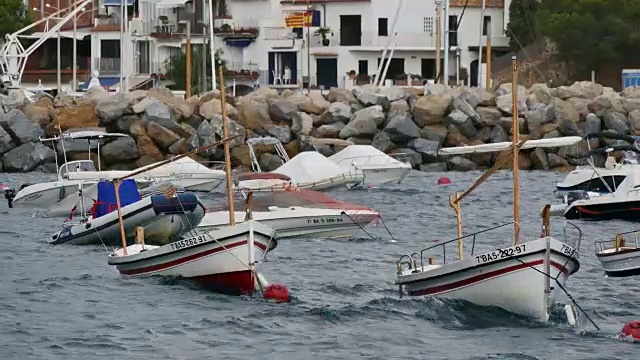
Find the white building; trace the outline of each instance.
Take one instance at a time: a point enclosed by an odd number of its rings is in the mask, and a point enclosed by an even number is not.
[[[261,79],[262,83],[273,85],[278,75],[283,76],[285,65],[292,70],[291,83],[299,84],[311,74],[311,86],[342,86],[347,73],[352,70],[359,74],[372,75],[376,73],[383,50],[387,44],[399,0],[308,0],[312,9],[320,12],[321,26],[331,28],[331,33],[327,35],[328,44],[323,44],[321,37],[314,34],[318,28],[311,27],[310,46],[306,46],[307,29],[286,29],[284,18],[287,13],[304,12],[307,8],[307,0],[229,0],[228,8],[234,22],[259,24],[260,33],[256,41],[248,44],[244,48],[224,46],[226,58],[239,69],[257,70],[269,79]],[[433,79],[435,75],[436,41],[435,20],[436,6],[433,1],[405,0],[394,30],[397,34],[395,50],[386,77],[392,80],[399,79],[398,74],[416,74],[425,79]],[[443,29],[446,21],[453,31],[455,22],[460,21],[458,32],[451,32],[449,36],[451,47],[449,62],[450,79],[455,81],[457,56],[462,67],[476,80],[480,24],[490,20],[493,50],[504,51],[509,42],[503,32],[508,19],[509,0],[488,0],[484,16],[485,20],[481,20],[481,0],[449,0],[449,16],[441,21]]]
[[[79,44],[77,58],[82,75],[80,81],[87,80],[90,73],[97,70],[104,85],[115,86],[119,81],[121,67],[125,66],[131,88],[148,82],[165,72],[165,64],[171,55],[184,50],[189,32],[194,51],[209,39],[209,2],[213,1],[215,48],[221,49],[230,69],[237,72],[224,75],[246,85],[258,84],[285,88],[298,88],[309,79],[312,87],[344,86],[347,73],[352,70],[365,80],[377,72],[382,52],[393,32],[397,33],[394,52],[386,77],[402,86],[401,74],[413,74],[422,79],[435,79],[436,39],[435,20],[436,6],[433,0],[404,0],[394,30],[392,26],[399,0],[128,0],[127,17],[128,29],[123,36],[123,49],[120,44],[121,0],[95,0],[93,7],[84,11],[78,19],[77,39]],[[486,10],[481,20],[481,0],[448,0],[449,6],[448,17],[442,16],[442,28],[448,23],[450,46],[448,67],[451,83],[455,82],[459,64],[470,76],[470,84],[476,85],[479,42],[485,45],[486,37],[480,37],[481,25],[490,19],[493,49],[495,53],[504,52],[508,42],[505,32],[510,0],[486,0]],[[331,28],[325,39],[315,34],[319,27],[311,27],[308,45],[306,28],[291,29],[284,26],[286,14],[306,11],[308,6],[319,14],[321,28]],[[41,46],[42,50],[32,55],[25,72],[31,71],[38,77],[54,70],[56,40],[54,36]],[[63,32],[62,59],[65,84],[69,81],[72,34],[68,23]],[[28,0],[31,7],[42,9],[40,17],[51,11],[42,0]],[[71,5],[73,0],[61,0],[61,9]],[[289,67],[290,79],[286,80],[285,67]],[[211,72],[208,59],[207,72]],[[454,25],[459,22],[457,33]],[[35,33],[34,39],[43,34]]]

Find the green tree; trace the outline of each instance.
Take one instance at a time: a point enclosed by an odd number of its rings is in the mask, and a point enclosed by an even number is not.
[[[0,42],[5,40],[5,35],[14,33],[30,24],[34,21],[33,13],[28,9],[23,0],[2,0],[0,3]]]
[[[640,29],[637,25],[637,20],[640,15],[640,2],[623,0],[543,0],[536,14],[537,22],[541,33],[555,44],[557,56],[571,65],[575,72],[582,71],[597,70],[603,67],[620,67],[637,64],[640,53]]]
[[[509,22],[507,25],[507,29],[506,34],[509,39],[509,45],[515,52],[534,42],[539,37],[536,21],[536,16],[539,6],[539,0],[512,0],[509,9]]]
[[[201,48],[198,48],[192,45],[191,62],[191,93],[198,94],[202,92],[202,76],[207,77],[207,88],[211,89],[211,75],[210,52],[208,46],[205,50],[203,55],[207,57],[207,70],[206,74],[201,74],[202,52]],[[184,51],[171,57],[165,61],[166,76],[176,84],[171,87],[177,90],[186,90],[186,54]],[[217,68],[222,60],[223,72],[226,70],[226,60],[222,59],[223,50],[219,49],[215,51],[216,71],[216,88],[219,87],[220,81]]]

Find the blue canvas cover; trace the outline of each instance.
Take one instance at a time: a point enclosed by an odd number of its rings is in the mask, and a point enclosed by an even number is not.
[[[114,184],[108,181],[100,181],[98,184],[98,199],[94,207],[93,217],[98,218],[116,210],[117,208],[114,186]],[[120,184],[119,191],[121,207],[123,207],[141,200],[141,197],[138,191],[135,181],[131,179],[126,179]]]

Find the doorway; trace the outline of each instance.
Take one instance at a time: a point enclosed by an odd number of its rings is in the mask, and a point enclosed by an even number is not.
[[[317,85],[322,86],[326,89],[333,87],[337,87],[338,67],[337,62],[337,58],[317,58],[316,61],[316,67]]]
[[[285,85],[286,81],[284,77],[284,71],[286,67],[289,67],[291,77],[287,85],[292,85],[297,84],[299,76],[297,68],[297,59],[296,52],[268,52],[268,83],[274,85]],[[277,78],[277,81],[273,81]]]
[[[362,29],[361,28],[361,15],[340,15],[340,46],[360,46],[361,44]]]
[[[386,74],[385,79],[395,79],[397,75],[405,74],[404,73],[405,58],[391,58],[388,69]],[[382,68],[384,72],[384,70],[387,61],[386,60]],[[381,61],[381,58],[378,58],[378,67]]]

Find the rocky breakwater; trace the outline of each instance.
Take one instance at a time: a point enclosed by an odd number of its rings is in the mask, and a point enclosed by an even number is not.
[[[424,89],[378,88],[367,85],[350,90],[333,88],[324,94],[301,94],[287,90],[279,94],[274,90],[265,88],[243,97],[228,100],[226,108],[231,136],[239,135],[231,142],[233,166],[251,167],[246,138],[270,135],[280,140],[291,158],[301,151],[312,150],[311,137],[348,139],[359,144],[369,144],[387,153],[406,153],[415,168],[426,170],[468,170],[492,165],[495,158],[492,153],[444,159],[437,155],[438,148],[508,141],[511,137],[511,85],[503,84],[494,92],[465,87],[447,88],[441,85],[428,85]],[[51,171],[57,156],[60,160],[65,150],[68,160],[86,159],[88,148],[95,150],[98,144],[84,141],[65,142],[65,147],[39,143],[38,137],[57,135],[59,126],[62,130],[103,128],[110,132],[126,133],[126,137],[104,140],[101,149],[101,169],[131,170],[198,147],[214,143],[222,138],[222,105],[218,91],[185,99],[176,97],[166,88],[112,95],[99,88],[93,88],[79,99],[63,94],[55,98],[42,93],[29,102],[22,92],[14,90],[0,98],[0,153],[2,169],[8,172]],[[620,94],[591,82],[581,82],[566,87],[550,88],[542,84],[517,89],[520,131],[528,139],[579,135],[606,130],[624,134],[640,134],[640,89],[627,89]],[[571,156],[587,148],[585,140],[576,147],[526,150],[520,158],[521,169],[561,169],[581,163]],[[280,163],[273,146],[257,146],[256,150],[262,170],[274,170]],[[222,146],[193,157],[204,163],[223,160]],[[323,146],[320,151],[329,156],[332,149]],[[592,146],[598,146],[597,140],[592,140]],[[95,151],[92,160],[98,161]]]

